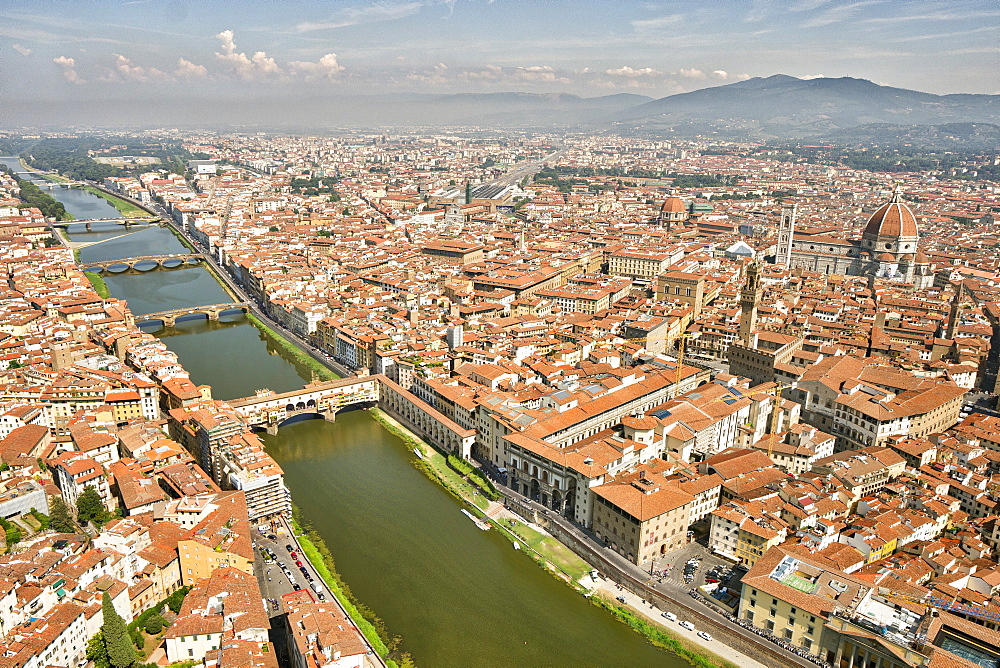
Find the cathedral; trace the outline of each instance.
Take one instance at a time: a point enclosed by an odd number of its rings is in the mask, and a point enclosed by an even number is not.
[[[930,287],[934,278],[927,258],[919,249],[919,234],[915,216],[896,191],[890,200],[870,217],[860,239],[849,240],[794,230],[795,205],[787,205],[782,208],[775,262],[794,268],[799,267],[827,274],[870,276],[913,285],[917,288]]]

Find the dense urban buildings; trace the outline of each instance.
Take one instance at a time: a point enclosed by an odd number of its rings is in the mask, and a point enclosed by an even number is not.
[[[162,208],[265,316],[328,357],[345,379],[225,402],[192,379],[163,341],[141,329],[125,301],[97,294],[51,220],[20,202],[15,181],[0,174],[0,246],[6,280],[0,305],[0,515],[25,529],[0,560],[0,665],[77,665],[100,623],[103,592],[129,621],[184,587],[191,588],[165,640],[166,658],[212,666],[277,665],[254,568],[253,525],[281,522],[292,510],[282,471],[253,432],[305,413],[331,417],[345,405],[377,405],[437,448],[482,468],[512,498],[527,497],[586,532],[593,544],[645,569],[702,536],[716,554],[747,570],[727,601],[735,616],[834,666],[941,667],[1000,661],[1000,424],[996,408],[1000,276],[994,215],[1000,208],[1000,186],[952,173],[878,172],[800,161],[749,145],[517,133],[498,139],[458,130],[448,134],[358,134],[324,137],[191,133],[182,140],[194,159],[184,174],[158,168],[103,180],[103,188]],[[364,666],[364,643],[339,610],[304,589],[275,604],[290,626],[286,651],[296,665]],[[88,540],[76,532],[39,531],[26,519],[94,495],[114,518]],[[538,169],[510,183],[503,177],[512,166],[535,161]]]

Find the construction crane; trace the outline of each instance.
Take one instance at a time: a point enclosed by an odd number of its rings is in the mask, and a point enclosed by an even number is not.
[[[919,624],[915,633],[915,641],[918,651],[926,641],[932,616],[935,611],[944,611],[973,617],[996,624],[1000,622],[1000,612],[977,606],[960,603],[955,600],[948,600],[931,593],[921,596],[904,594],[884,587],[879,587],[877,591],[878,595],[889,600],[911,602],[925,607],[925,613]]]

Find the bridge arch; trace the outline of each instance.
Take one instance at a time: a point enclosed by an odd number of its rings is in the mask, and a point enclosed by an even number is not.
[[[297,411],[294,413],[289,415],[276,424],[277,428],[302,421],[319,419],[323,420],[327,419],[325,415],[321,413],[313,411]]]

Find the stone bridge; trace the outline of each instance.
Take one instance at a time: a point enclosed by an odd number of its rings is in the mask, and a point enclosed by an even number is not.
[[[191,263],[192,260],[202,261],[206,258],[200,253],[182,254],[154,255],[115,259],[100,261],[92,261],[81,264],[85,271],[99,269],[99,273],[109,272],[111,267],[121,265],[127,266],[129,270],[134,269],[138,264],[150,262],[162,267],[171,268]]]
[[[178,318],[189,315],[204,315],[209,321],[217,321],[222,313],[230,311],[239,310],[245,313],[249,312],[250,306],[248,302],[230,302],[218,304],[192,307],[150,313],[135,317],[135,323],[159,321],[166,327],[173,327]]]
[[[347,406],[362,404],[376,404],[380,395],[379,378],[375,376],[346,378],[310,384],[300,390],[277,394],[269,393],[228,402],[249,426],[266,429],[268,433],[276,433],[279,426],[292,417],[309,414],[321,416],[332,422],[338,411]]]
[[[90,232],[93,223],[112,223],[122,225],[127,229],[137,222],[144,223],[157,223],[163,220],[160,216],[149,216],[147,217],[127,217],[99,219],[84,219],[68,221],[58,221],[50,223],[52,227],[66,227],[76,224],[85,224],[86,229]]]

